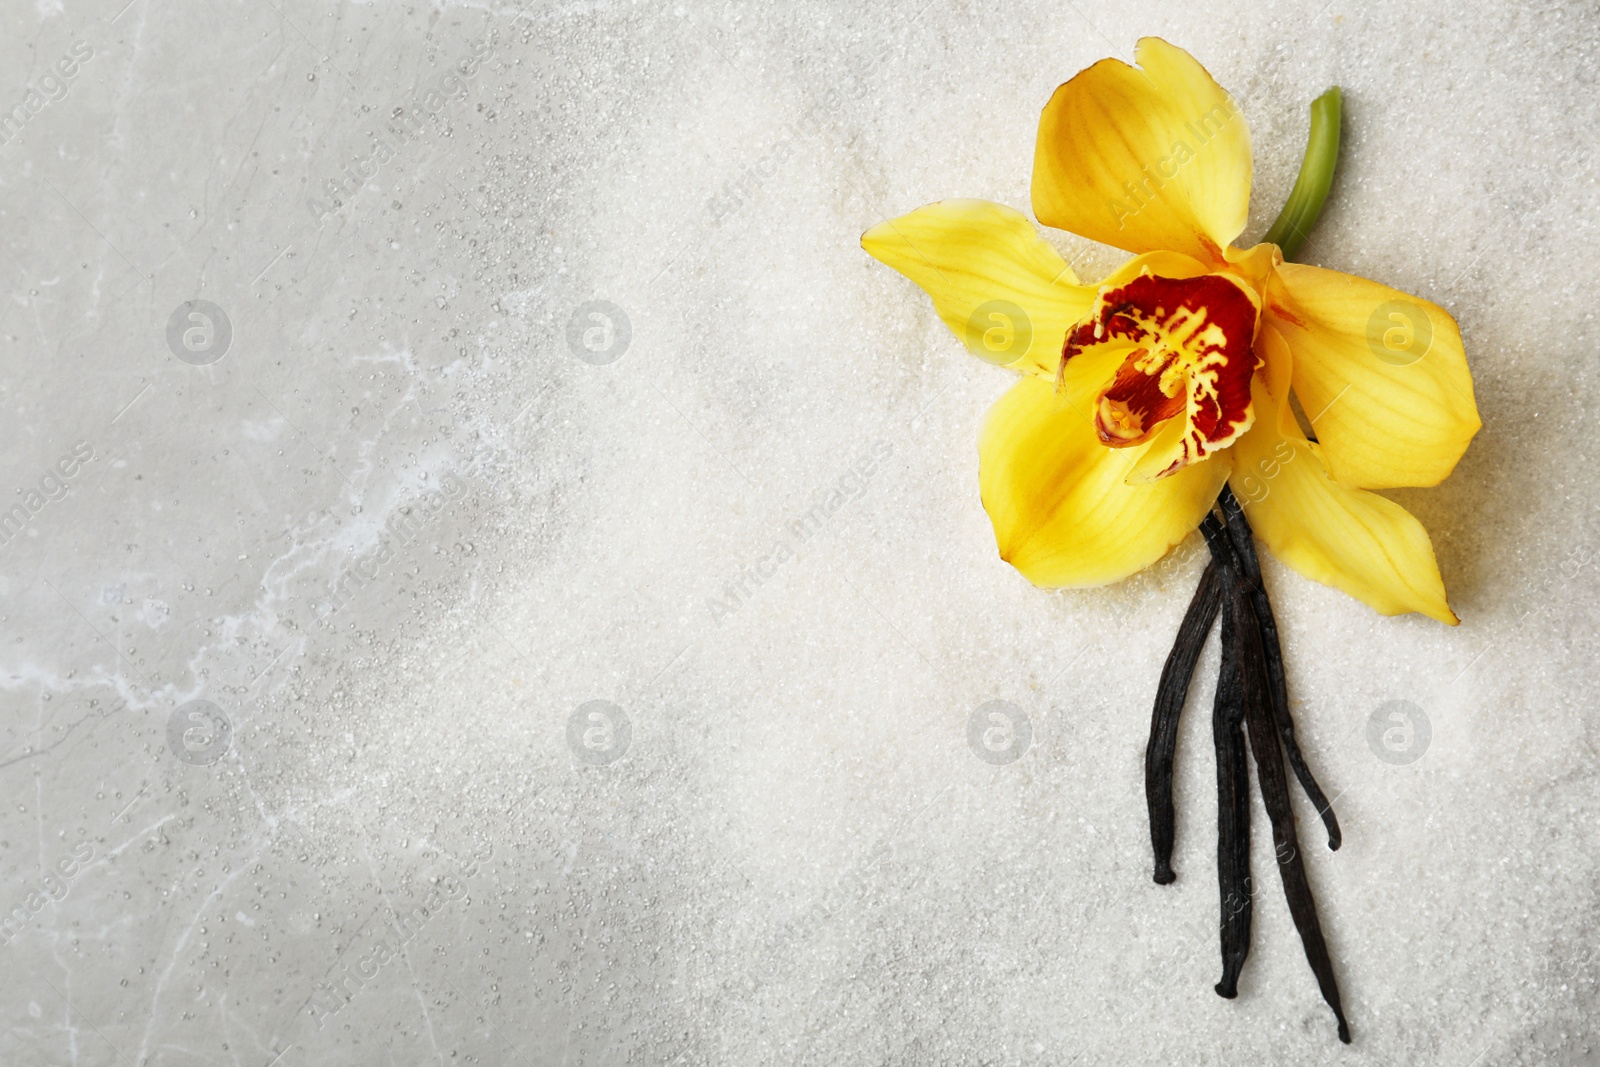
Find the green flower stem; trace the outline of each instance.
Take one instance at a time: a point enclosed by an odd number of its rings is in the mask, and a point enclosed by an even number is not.
[[[1329,191],[1339,154],[1342,101],[1341,90],[1336,86],[1329,89],[1312,102],[1308,140],[1298,177],[1285,205],[1263,240],[1279,246],[1285,259],[1294,259],[1320,215]]]

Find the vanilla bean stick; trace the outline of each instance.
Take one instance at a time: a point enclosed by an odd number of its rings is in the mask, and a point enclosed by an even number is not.
[[[1261,575],[1250,527],[1233,495],[1225,486],[1218,498],[1219,513],[1208,514],[1199,525],[1212,557],[1167,662],[1153,715],[1151,737],[1146,754],[1146,779],[1158,884],[1172,881],[1172,765],[1178,719],[1197,655],[1213,615],[1221,613],[1222,658],[1213,712],[1213,735],[1217,758],[1218,804],[1218,873],[1221,914],[1220,935],[1223,974],[1215,989],[1224,998],[1236,997],[1238,979],[1248,955],[1253,902],[1249,858],[1250,822],[1247,741],[1271,826],[1285,895],[1308,960],[1323,996],[1336,1017],[1340,1041],[1351,1042],[1332,965],[1300,852],[1284,763],[1285,757],[1328,825],[1330,848],[1338,848],[1340,831],[1325,798],[1306,767],[1294,739],[1276,627]],[[1210,606],[1213,595],[1221,607]]]
[[[1176,876],[1171,865],[1175,834],[1175,819],[1172,795],[1175,751],[1179,720],[1194,669],[1223,600],[1224,586],[1219,566],[1212,560],[1205,569],[1162,672],[1153,709],[1150,738],[1145,759],[1146,788],[1154,861],[1154,882],[1165,885],[1173,882]]]
[[[1269,680],[1260,627],[1247,581],[1234,582],[1223,627],[1232,622],[1238,674],[1242,682],[1244,713],[1251,750],[1254,756],[1263,802],[1271,823],[1279,869],[1290,911],[1302,940],[1305,953],[1322,994],[1337,1019],[1339,1040],[1350,1043],[1349,1027],[1343,1013],[1338,988],[1299,849],[1280,744],[1280,734],[1273,719]]]
[[[1239,503],[1226,484],[1218,497],[1217,503],[1226,519],[1231,541],[1243,573],[1249,583],[1253,605],[1259,624],[1274,717],[1288,761],[1303,789],[1323,820],[1328,836],[1328,849],[1337,850],[1342,842],[1341,830],[1330,803],[1309,769],[1297,743],[1290,709],[1278,630],[1262,577],[1252,529]]]
[[[1237,982],[1248,954],[1253,904],[1249,857],[1250,828],[1248,766],[1242,726],[1245,713],[1243,680],[1237,656],[1238,628],[1231,591],[1242,583],[1240,563],[1225,527],[1215,514],[1208,514],[1199,526],[1224,586],[1221,632],[1222,653],[1213,714],[1213,733],[1217,762],[1218,806],[1218,869],[1220,912],[1219,925],[1223,973],[1214,990],[1229,1000],[1237,995]]]
[[[1214,991],[1229,1000],[1237,995],[1237,982],[1249,951],[1252,908],[1249,854],[1250,826],[1248,767],[1241,727],[1244,715],[1244,694],[1237,656],[1237,628],[1231,605],[1224,610],[1221,628],[1222,658],[1213,711],[1213,732],[1217,761],[1218,819],[1218,872],[1220,907],[1220,939],[1223,973]],[[1226,581],[1233,581],[1232,573],[1224,572]]]

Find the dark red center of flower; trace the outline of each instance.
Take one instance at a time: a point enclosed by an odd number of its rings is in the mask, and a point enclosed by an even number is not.
[[[1216,273],[1178,280],[1144,273],[1123,285],[1101,291],[1088,316],[1068,333],[1062,352],[1062,367],[1087,350],[1110,347],[1127,352],[1125,360],[1097,397],[1095,420],[1099,440],[1111,447],[1127,447],[1148,442],[1173,418],[1184,419],[1160,447],[1172,453],[1172,463],[1159,473],[1169,473],[1231,444],[1252,422],[1250,381],[1257,362],[1252,348],[1259,308],[1249,292],[1228,276]]]

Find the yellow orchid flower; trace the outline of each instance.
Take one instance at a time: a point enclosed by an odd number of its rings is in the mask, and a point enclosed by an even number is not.
[[[1414,517],[1372,489],[1434,485],[1450,473],[1480,425],[1458,326],[1439,306],[1361,278],[1290,262],[1326,199],[1338,153],[1340,93],[1331,89],[1314,103],[1307,153],[1288,204],[1261,244],[1234,248],[1247,219],[1252,163],[1247,125],[1235,102],[1188,53],[1154,37],[1138,42],[1135,68],[1113,58],[1096,63],[1056,89],[1040,120],[1031,198],[1038,220],[1135,254],[1097,285],[1083,285],[1022,213],[973,199],[938,202],[867,231],[862,247],[927,290],[941,319],[981,358],[1022,371],[1023,379],[990,410],[980,440],[980,488],[1002,557],[1039,586],[1088,586],[1117,581],[1153,563],[1198,526],[1212,554],[1158,684],[1145,763],[1155,883],[1174,882],[1173,765],[1179,718],[1206,635],[1220,616],[1222,653],[1212,716],[1218,773],[1219,995],[1232,999],[1249,950],[1251,918],[1247,736],[1289,909],[1341,1042],[1352,1040],[1299,847],[1286,773],[1291,770],[1326,825],[1330,850],[1340,845],[1339,823],[1296,742],[1278,633],[1253,541],[1259,536],[1289,566],[1389,614],[1417,611],[1454,625],[1429,537]]]
[[[1135,68],[1113,58],[1099,61],[1056,89],[1040,119],[1032,183],[1032,206],[1041,223],[1128,251],[1136,257],[1097,285],[1084,285],[1023,214],[977,199],[936,202],[867,231],[862,247],[927,290],[941,319],[981,357],[1023,371],[1023,379],[990,410],[980,440],[980,489],[1003,558],[1039,586],[1092,586],[1123,579],[1156,561],[1197,527],[1227,485],[1241,502],[1256,533],[1287,565],[1391,615],[1414,611],[1454,624],[1428,534],[1404,508],[1369,490],[1436,484],[1451,472],[1480,425],[1458,326],[1440,306],[1362,278],[1286,261],[1277,243],[1234,248],[1246,220],[1253,166],[1247,124],[1234,101],[1189,53],[1155,37],[1138,42]]]

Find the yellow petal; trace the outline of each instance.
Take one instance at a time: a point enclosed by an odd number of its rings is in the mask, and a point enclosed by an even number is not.
[[[1126,484],[1145,446],[1114,450],[1099,443],[1090,410],[1096,388],[1115,368],[1116,353],[1108,357],[1091,353],[1069,365],[1059,394],[1048,381],[1025,377],[994,405],[986,417],[980,441],[980,491],[993,525],[1000,555],[1034,583],[1043,586],[1093,586],[1119,580],[1156,561],[1195,528],[1213,502],[1228,474],[1227,452],[1150,484]]]
[[[1025,215],[1002,205],[980,200],[947,200],[928,205],[871,229],[861,238],[864,250],[921,286],[931,297],[942,320],[980,359],[1052,378],[1057,374],[1065,333],[1086,311],[1095,296],[1093,288],[1079,285],[1071,270]]]
[[[1228,272],[1242,279],[1257,293],[1265,293],[1277,269],[1284,261],[1280,247],[1274,244],[1260,243],[1248,249],[1228,248],[1224,254]]]
[[[1216,265],[1247,220],[1252,168],[1248,126],[1234,101],[1190,54],[1157,38],[1146,37],[1136,47],[1137,69],[1115,59],[1101,60],[1058,88],[1043,112],[1039,128],[1032,184],[1033,211],[1042,222],[1134,253],[1169,248]]]
[[[1325,451],[1305,438],[1285,409],[1283,397],[1274,398],[1258,374],[1255,401],[1259,411],[1255,426],[1233,446],[1234,467],[1229,481],[1257,535],[1279,559],[1307,577],[1339,589],[1386,615],[1416,611],[1453,625],[1459,621],[1449,607],[1429,537],[1419,522],[1400,506],[1372,492],[1342,487],[1330,478],[1324,466]],[[1274,378],[1273,365],[1286,366],[1288,353],[1271,327],[1263,327],[1258,344],[1267,350],[1268,379]]]
[[[1096,291],[1117,288],[1146,273],[1168,278],[1182,279],[1196,277],[1211,272],[1206,264],[1189,256],[1166,250],[1161,250],[1139,255],[1126,261],[1107,276],[1095,287]]]
[[[1450,315],[1436,305],[1365,279],[1315,267],[1287,263],[1280,265],[1269,289],[1268,317],[1281,330],[1293,354],[1293,384],[1331,474],[1342,485],[1369,488],[1435,485],[1450,473],[1481,424],[1459,330]]]

